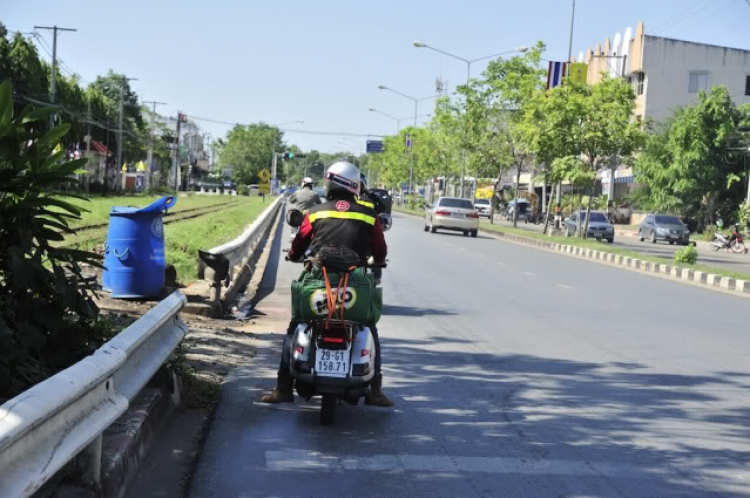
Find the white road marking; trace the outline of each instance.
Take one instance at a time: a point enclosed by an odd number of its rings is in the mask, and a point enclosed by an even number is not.
[[[312,451],[300,450],[265,451],[266,468],[273,471],[297,471],[304,470],[327,471],[374,471],[381,472],[404,471],[540,475],[599,477],[663,478],[671,471],[651,465],[638,466],[629,464],[575,460],[536,460],[530,458],[450,456],[446,455],[411,455],[407,454],[362,456],[339,456]]]
[[[572,287],[566,286],[568,285],[561,284],[557,284],[558,287],[568,290],[573,290]]]
[[[534,273],[528,272],[524,272],[524,274],[528,276],[535,277],[536,275]]]

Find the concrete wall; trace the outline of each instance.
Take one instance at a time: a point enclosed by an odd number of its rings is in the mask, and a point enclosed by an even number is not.
[[[738,105],[750,102],[750,96],[745,96],[746,77],[750,75],[750,51],[733,49],[645,35],[644,40],[642,69],[646,74],[645,118],[663,121],[672,116],[676,109],[696,102],[697,94],[688,92],[689,73],[693,71],[708,73],[708,86],[726,85],[734,102]]]

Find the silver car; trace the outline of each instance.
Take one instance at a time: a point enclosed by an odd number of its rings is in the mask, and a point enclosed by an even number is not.
[[[483,216],[489,218],[490,214],[491,207],[489,199],[475,199],[474,206],[478,213],[481,218]]]
[[[606,239],[609,243],[613,243],[615,232],[614,227],[609,222],[606,215],[601,212],[591,211],[588,226],[588,232],[587,236],[599,240]],[[586,210],[579,213],[573,213],[565,222],[565,229],[564,233],[566,237],[570,237],[576,234],[578,230],[578,222],[585,226],[586,218]]]
[[[678,217],[671,215],[653,214],[649,214],[644,220],[639,227],[639,240],[643,241],[647,238],[654,244],[659,240],[667,241],[671,244],[689,245],[690,230]]]
[[[479,225],[479,215],[470,200],[461,198],[443,197],[438,200],[435,205],[426,210],[424,231],[429,231],[432,233],[436,233],[438,229],[457,231],[463,232],[464,236],[470,236],[477,237]]]

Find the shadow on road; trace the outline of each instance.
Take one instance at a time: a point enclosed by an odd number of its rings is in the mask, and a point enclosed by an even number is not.
[[[433,315],[444,316],[455,315],[457,314],[449,310],[441,309],[411,307],[391,305],[383,305],[382,315],[418,317]]]

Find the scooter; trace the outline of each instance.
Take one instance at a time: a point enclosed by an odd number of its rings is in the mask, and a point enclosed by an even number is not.
[[[713,251],[717,251],[721,249],[730,250],[736,253],[746,253],[747,251],[746,247],[745,247],[741,233],[734,227],[731,237],[728,239],[719,232],[715,232],[714,237],[709,244]]]
[[[346,310],[356,303],[357,290],[349,286],[349,279],[353,271],[363,266],[371,272],[385,268],[386,264],[361,263],[357,254],[352,252],[348,261],[327,262],[324,256],[309,257],[302,262],[307,265],[316,265],[325,272],[326,288],[315,291],[309,298],[310,305],[317,317],[298,323],[293,333],[285,339],[283,349],[284,363],[290,365],[290,373],[295,379],[295,388],[299,396],[308,400],[314,396],[322,396],[320,423],[327,426],[335,422],[338,399],[355,405],[370,392],[370,382],[375,374],[375,360],[376,354],[374,337],[369,327],[359,322],[346,319]],[[287,222],[294,227],[301,225],[304,216],[288,215]],[[328,281],[329,273],[336,273],[341,279],[337,282]]]

